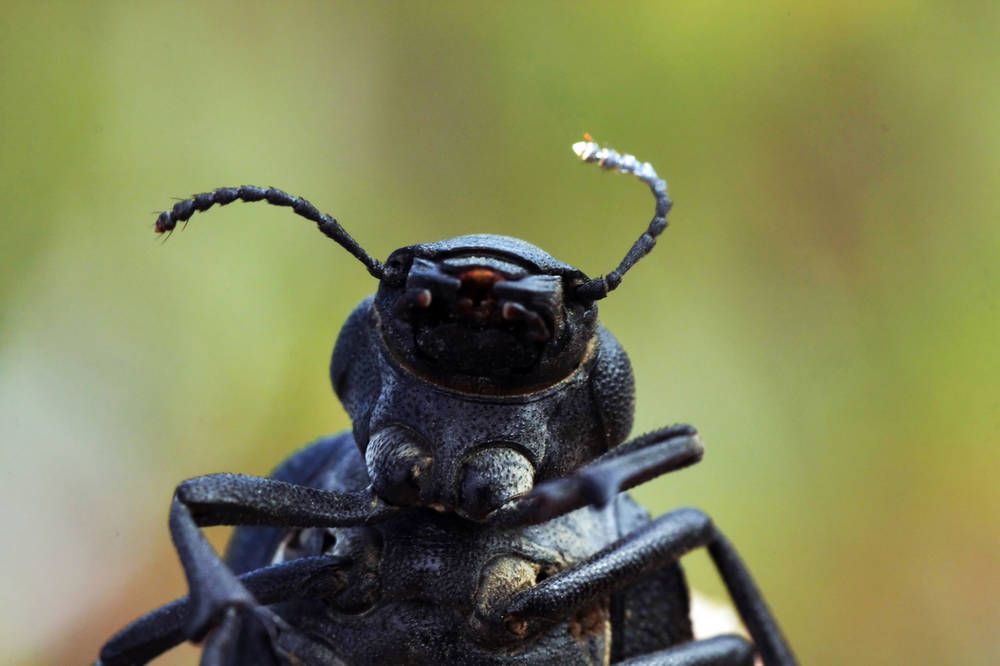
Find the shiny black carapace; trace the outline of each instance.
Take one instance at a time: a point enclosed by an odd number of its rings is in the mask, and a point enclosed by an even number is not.
[[[656,197],[655,216],[615,270],[595,279],[521,240],[498,235],[474,235],[400,248],[383,263],[371,257],[338,223],[305,200],[272,188],[245,186],[220,189],[179,202],[155,221],[160,234],[216,204],[259,201],[292,208],[355,256],[379,282],[377,293],[357,306],[338,336],[330,368],[331,381],[352,420],[353,430],[321,439],[282,462],[270,479],[214,473],[178,485],[170,514],[171,533],[189,584],[190,594],[132,623],[104,645],[99,661],[105,666],[142,663],[186,640],[201,641],[204,666],[300,664],[626,664],[750,665],[758,653],[767,666],[794,665],[794,657],[754,582],[734,549],[702,511],[684,508],[652,520],[622,491],[700,460],[703,452],[694,427],[671,426],[627,441],[634,413],[633,374],[626,352],[598,321],[596,302],[618,287],[625,273],[653,248],[671,205],[665,184],[650,164],[599,146],[588,139],[573,146],[580,159],[641,178]],[[706,546],[754,642],[735,635],[693,639],[688,589],[678,558]],[[208,544],[199,526],[238,525],[223,561]]]

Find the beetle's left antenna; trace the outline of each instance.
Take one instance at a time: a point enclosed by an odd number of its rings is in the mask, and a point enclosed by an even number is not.
[[[172,231],[178,222],[186,222],[197,212],[205,211],[215,204],[226,205],[237,200],[248,202],[265,201],[269,204],[291,208],[293,212],[316,223],[321,232],[339,244],[365,265],[369,273],[374,277],[381,280],[384,275],[384,266],[364,250],[333,217],[321,212],[306,199],[291,195],[277,188],[244,185],[239,187],[224,187],[208,192],[195,195],[191,198],[177,202],[171,210],[160,213],[155,224],[155,231],[160,234]]]
[[[586,140],[573,144],[572,149],[582,161],[598,164],[601,168],[634,175],[648,185],[656,200],[655,213],[646,230],[634,243],[620,263],[614,270],[603,276],[586,281],[574,291],[578,298],[590,301],[602,299],[619,286],[624,274],[653,249],[658,237],[667,226],[666,217],[672,206],[672,202],[668,196],[666,182],[658,176],[655,170],[649,162],[640,162],[635,156],[628,154],[621,154],[611,148],[603,147],[592,141],[589,135],[585,135]]]

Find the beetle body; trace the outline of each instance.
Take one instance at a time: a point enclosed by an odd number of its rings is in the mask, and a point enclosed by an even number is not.
[[[379,282],[378,291],[356,308],[339,334],[330,365],[330,379],[352,422],[352,430],[320,441],[288,459],[269,479],[217,473],[179,484],[169,513],[171,533],[191,594],[136,621],[107,643],[100,656],[104,666],[142,663],[183,640],[204,641],[202,666],[238,664],[567,664],[648,663],[745,666],[753,662],[754,646],[739,636],[692,640],[687,586],[677,559],[694,549],[706,546],[767,666],[794,665],[794,657],[737,552],[703,512],[685,508],[651,520],[622,491],[700,460],[702,447],[691,426],[672,426],[626,441],[633,422],[634,386],[631,364],[619,343],[598,322],[596,303],[618,287],[624,274],[653,248],[672,203],[651,165],[587,141],[573,147],[582,160],[638,177],[649,186],[657,203],[652,221],[613,271],[594,279],[523,240],[478,234],[398,249],[383,263],[369,256],[338,222],[303,199],[269,187],[221,188],[180,202],[157,219],[156,231],[167,232],[196,212],[242,199],[289,207],[359,259]],[[217,524],[237,525],[225,562],[211,548],[199,528]]]
[[[527,640],[511,641],[502,631],[499,636],[480,617],[492,603],[582,560],[648,521],[648,516],[623,493],[604,511],[581,509],[541,525],[501,531],[445,513],[420,509],[374,526],[284,531],[271,528],[238,528],[228,549],[227,561],[239,574],[276,562],[317,555],[345,556],[364,565],[350,572],[344,588],[323,601],[297,601],[283,606],[280,612],[292,626],[331,647],[331,654],[349,664],[605,664],[691,640],[687,588],[679,565],[669,566],[618,594],[586,607]],[[350,432],[318,441],[276,470],[278,478],[332,490],[360,490],[370,482]]]

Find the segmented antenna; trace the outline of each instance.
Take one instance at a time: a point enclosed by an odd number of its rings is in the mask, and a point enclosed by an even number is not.
[[[603,299],[621,283],[623,275],[652,250],[658,237],[667,226],[666,216],[673,205],[667,194],[667,183],[658,176],[650,162],[640,162],[635,156],[628,154],[623,155],[610,148],[600,146],[591,139],[590,135],[585,134],[585,141],[574,143],[572,149],[582,161],[598,164],[601,168],[634,175],[648,185],[656,200],[655,213],[647,229],[633,244],[619,265],[611,272],[603,276],[589,280],[578,287],[574,293],[582,300],[596,300]]]
[[[365,265],[369,273],[374,277],[381,280],[384,274],[382,263],[372,257],[359,245],[333,217],[321,212],[306,199],[291,195],[277,188],[244,185],[239,187],[223,187],[210,192],[202,193],[176,203],[171,210],[160,213],[155,224],[155,230],[157,234],[173,231],[178,222],[186,222],[197,212],[205,211],[215,204],[223,206],[238,200],[249,202],[265,201],[269,204],[291,208],[294,213],[316,223],[321,232],[339,244]]]

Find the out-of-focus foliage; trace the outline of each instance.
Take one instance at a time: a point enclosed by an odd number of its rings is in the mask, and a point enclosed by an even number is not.
[[[4,591],[0,627],[5,663],[81,663],[125,621],[185,590],[164,521],[172,489],[181,478],[221,470],[261,473],[310,438],[348,426],[325,378],[328,355],[340,323],[374,285],[356,261],[288,211],[237,204],[198,218],[164,245],[152,237],[152,212],[193,191],[246,182],[283,186],[334,214],[378,257],[404,244],[483,230],[523,237],[593,274],[610,269],[648,220],[652,201],[639,183],[578,165],[568,147],[584,131],[656,164],[678,204],[659,247],[602,307],[602,317],[631,353],[639,386],[637,431],[681,420],[700,426],[709,453],[702,465],[642,487],[637,496],[655,512],[690,503],[706,508],[739,545],[806,664],[982,664],[997,656],[997,455],[1000,426],[1000,14],[997,3],[837,3],[391,3],[353,4],[6,3],[0,30],[0,201],[0,421]],[[695,585],[722,594],[704,558],[693,557]],[[190,661],[190,648],[167,661]]]

